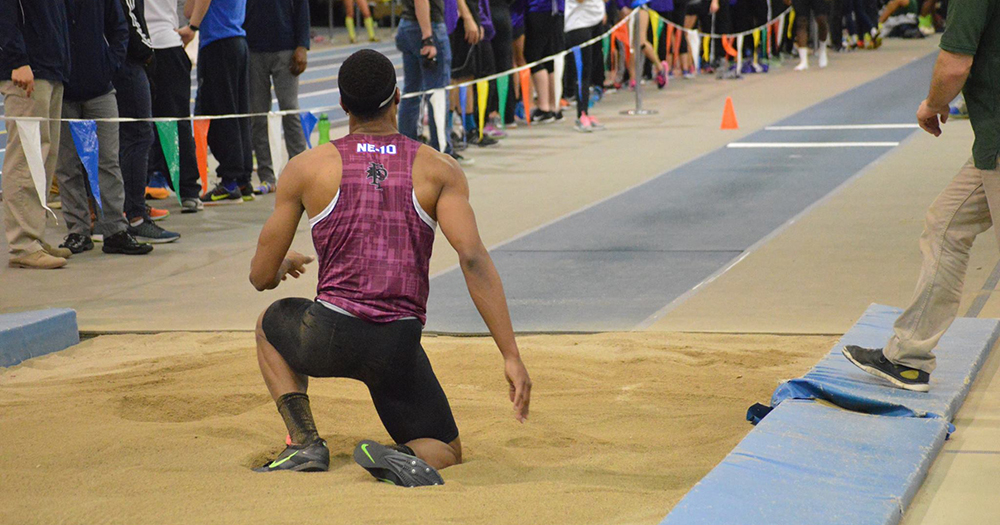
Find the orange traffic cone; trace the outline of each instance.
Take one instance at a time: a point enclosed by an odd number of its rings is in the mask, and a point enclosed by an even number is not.
[[[731,97],[726,98],[723,116],[720,129],[725,130],[738,129],[738,125],[733,104]]]

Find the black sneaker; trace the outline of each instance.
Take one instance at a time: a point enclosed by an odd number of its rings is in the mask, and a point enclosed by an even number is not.
[[[104,238],[102,251],[107,254],[143,255],[147,254],[153,250],[153,246],[137,242],[133,236],[126,230]]]
[[[409,487],[435,485],[443,485],[444,481],[436,470],[418,457],[404,453],[370,440],[364,440],[358,444],[354,451],[353,458],[358,465],[364,468],[374,477],[380,481],[398,486]]]
[[[254,193],[254,188],[249,182],[239,186],[239,190],[241,194],[243,202],[251,201],[255,200]]]
[[[168,231],[160,227],[146,217],[140,224],[135,226],[129,225],[127,230],[138,242],[156,244],[170,243],[175,241],[180,238],[180,234]]]
[[[211,191],[201,196],[202,203],[215,204],[224,204],[243,203],[243,195],[238,187],[231,191],[226,189],[225,185],[220,183]]]
[[[556,119],[556,114],[552,112],[548,111],[542,111],[537,109],[532,112],[531,119],[532,123],[542,124],[554,122]]]
[[[481,138],[478,131],[479,130],[470,130],[467,136],[467,142],[481,147],[486,147],[498,145],[499,141],[484,134]]]
[[[73,254],[77,254],[94,249],[94,244],[91,238],[85,235],[76,233],[71,233],[65,238],[63,243],[58,247],[69,249]]]
[[[284,470],[302,472],[326,472],[329,468],[330,455],[325,441],[321,439],[305,446],[295,445],[290,445],[273,460],[259,467],[252,469],[256,472],[272,472]]]
[[[868,349],[849,344],[842,351],[843,355],[850,361],[864,371],[874,376],[887,380],[897,387],[911,391],[924,392],[929,391],[929,373],[924,371],[895,364],[886,359],[881,348]]]
[[[181,213],[184,214],[196,213],[204,209],[204,203],[198,198],[186,198],[182,200],[182,209]]]

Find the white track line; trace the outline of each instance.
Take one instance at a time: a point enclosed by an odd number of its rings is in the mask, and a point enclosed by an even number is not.
[[[764,128],[767,131],[807,131],[830,130],[860,130],[901,129],[912,129],[920,127],[915,123],[905,123],[903,124],[868,124],[846,125],[802,125],[780,126],[768,126]]]
[[[727,144],[727,148],[828,148],[863,147],[894,147],[899,145],[899,142],[735,142]]]

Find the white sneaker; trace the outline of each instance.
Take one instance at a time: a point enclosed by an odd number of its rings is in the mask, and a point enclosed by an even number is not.
[[[828,66],[828,62],[827,49],[824,44],[821,48],[820,46],[818,61],[818,65],[820,68],[824,68]]]

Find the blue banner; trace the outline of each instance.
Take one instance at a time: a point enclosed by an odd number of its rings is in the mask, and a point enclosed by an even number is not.
[[[103,211],[98,175],[99,163],[99,147],[96,122],[92,120],[85,121],[73,121],[69,122],[72,137],[79,157],[87,174],[92,194],[94,198],[99,211]]]
[[[582,56],[580,47],[573,47],[573,53],[575,60],[577,80],[578,94],[578,99],[577,97],[578,104],[582,99]],[[589,108],[584,108],[584,111],[588,111]]]
[[[311,135],[318,122],[318,118],[310,112],[299,113],[300,122],[304,133],[308,148],[312,150]]]

